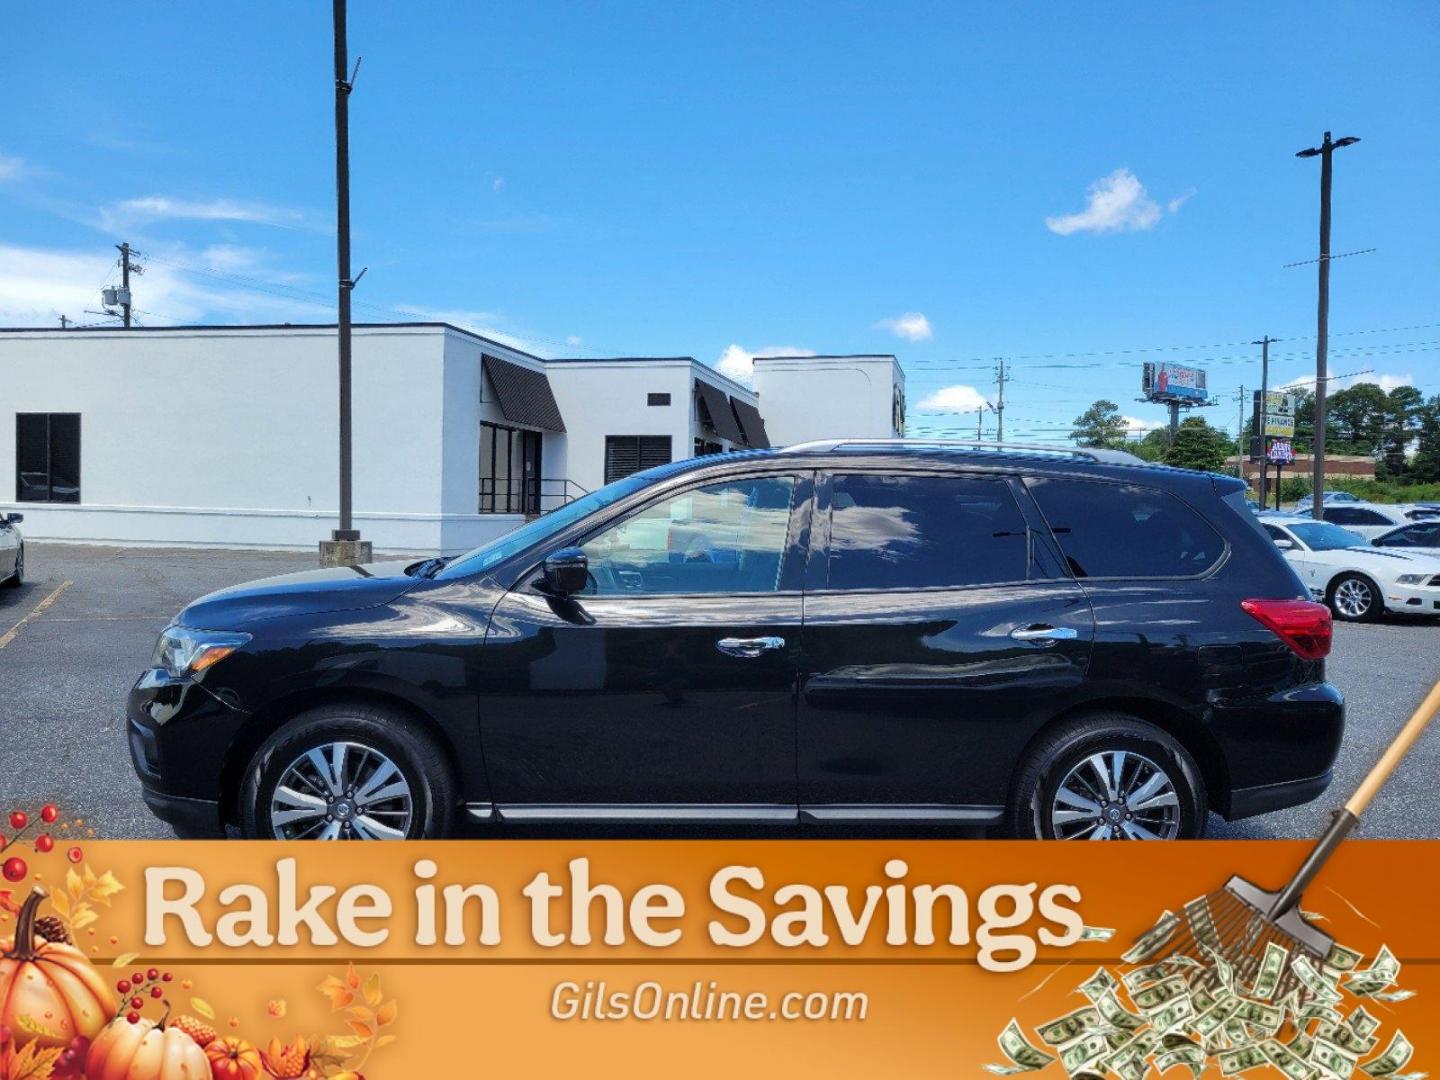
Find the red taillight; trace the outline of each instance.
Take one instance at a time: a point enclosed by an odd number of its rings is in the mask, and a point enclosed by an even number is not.
[[[1327,656],[1331,648],[1332,638],[1332,620],[1330,611],[1325,605],[1309,601],[1289,599],[1246,599],[1241,602],[1241,608],[1273,632],[1302,659],[1319,660]]]

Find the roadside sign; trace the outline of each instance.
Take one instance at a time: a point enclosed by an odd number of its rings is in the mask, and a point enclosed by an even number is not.
[[[1270,441],[1266,457],[1272,463],[1278,465],[1286,465],[1292,463],[1295,457],[1292,443],[1287,439],[1274,439]]]
[[[1263,415],[1263,429],[1257,433],[1265,437],[1293,438],[1295,430],[1296,395],[1278,391],[1269,391],[1264,395],[1265,399],[1262,407],[1260,391],[1254,393],[1254,412],[1257,418]]]

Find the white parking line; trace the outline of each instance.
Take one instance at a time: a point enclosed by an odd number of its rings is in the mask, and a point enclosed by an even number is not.
[[[71,580],[66,580],[42,600],[24,617],[10,629],[0,636],[0,650],[2,650],[14,640],[25,625],[42,614],[53,605],[62,593],[73,584]]]

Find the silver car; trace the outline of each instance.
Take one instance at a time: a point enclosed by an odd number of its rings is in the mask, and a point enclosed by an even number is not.
[[[17,526],[23,521],[23,514],[0,514],[0,586],[19,587],[24,581],[24,541]]]

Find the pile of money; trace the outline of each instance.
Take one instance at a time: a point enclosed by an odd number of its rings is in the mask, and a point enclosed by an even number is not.
[[[1403,1073],[1414,1047],[1398,1029],[1378,1055],[1380,1021],[1365,1009],[1365,1001],[1394,1003],[1414,995],[1396,986],[1402,964],[1384,945],[1367,966],[1363,953],[1338,944],[1319,962],[1268,940],[1258,962],[1246,964],[1244,975],[1220,952],[1205,897],[1187,904],[1183,916],[1167,912],[1123,957],[1125,966],[1117,975],[1102,966],[1075,989],[1089,1003],[1034,1028],[1039,1046],[1028,1039],[1018,1020],[1012,1019],[997,1039],[1008,1063],[985,1065],[988,1072],[1005,1077],[1043,1069],[1056,1060],[1074,1080],[1103,1080],[1111,1073],[1125,1080],[1142,1080],[1152,1068],[1162,1073],[1180,1065],[1197,1077],[1212,1064],[1227,1078],[1272,1065],[1291,1080],[1350,1080],[1359,1071],[1359,1080],[1425,1080],[1425,1072]],[[1188,921],[1202,956],[1160,954]],[[1090,940],[1105,940],[1105,931],[1088,928]]]

